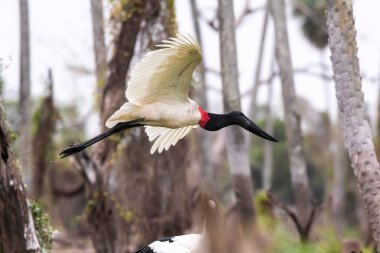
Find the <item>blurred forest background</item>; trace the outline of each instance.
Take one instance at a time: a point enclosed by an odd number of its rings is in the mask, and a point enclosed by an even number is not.
[[[220,205],[224,219],[239,224],[232,236],[248,235],[251,250],[242,252],[358,252],[374,252],[379,237],[373,217],[377,215],[378,165],[367,159],[363,164],[374,167],[374,176],[355,163],[362,153],[376,159],[371,150],[372,139],[378,153],[379,120],[380,44],[363,27],[374,24],[362,14],[357,22],[360,69],[355,60],[344,62],[356,56],[355,42],[350,1],[304,0],[279,1],[221,0],[217,1],[177,0],[96,0],[78,1],[85,18],[81,18],[75,3],[62,2],[66,7],[53,7],[56,1],[45,1],[46,8],[37,10],[34,1],[18,0],[18,27],[8,33],[19,33],[18,41],[0,39],[0,137],[1,145],[0,252],[23,252],[22,245],[27,241],[29,252],[116,252],[130,252],[161,237],[202,231],[202,200],[212,198]],[[192,34],[200,43],[204,58],[193,77],[191,97],[208,111],[220,113],[229,108],[241,110],[281,142],[273,143],[235,131],[226,129],[213,133],[198,129],[167,152],[149,155],[151,144],[141,128],[119,134],[75,156],[60,160],[57,154],[70,144],[77,143],[105,130],[104,120],[125,101],[124,92],[129,73],[134,64],[163,39],[175,36],[177,32]],[[334,94],[343,99],[347,93],[339,84],[340,68],[349,65],[357,76],[344,79],[354,82],[360,100],[360,87],[364,90],[364,104],[357,104],[356,108],[364,108],[359,116],[373,128],[367,132],[362,131],[361,125],[353,131],[344,119],[345,107],[349,102],[339,101],[340,109]],[[345,36],[344,32],[334,30],[337,23],[342,30],[346,21],[351,41],[348,57],[341,48],[342,39],[328,36]],[[65,22],[71,31],[63,41],[56,32],[51,40],[32,36],[43,29],[66,32]],[[372,49],[363,64],[360,55],[363,44]],[[362,135],[361,143],[367,148],[352,149],[355,137]],[[16,3],[0,0],[1,12]],[[59,27],[48,28],[63,14],[68,20],[59,22]],[[340,24],[333,15],[343,12],[347,14]],[[36,18],[40,12],[49,12],[47,21]],[[7,30],[8,23],[1,18],[0,29]],[[81,30],[75,30],[75,22],[80,22]],[[18,43],[17,52],[8,45]],[[374,200],[366,198],[366,191],[374,196]],[[232,155],[239,151],[241,161]],[[358,6],[353,3],[354,14]],[[13,244],[13,251],[6,251]]]

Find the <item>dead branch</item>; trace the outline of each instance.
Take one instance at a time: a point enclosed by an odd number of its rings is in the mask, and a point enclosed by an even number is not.
[[[272,204],[276,206],[281,209],[288,215],[295,225],[298,232],[300,236],[300,240],[304,243],[308,241],[310,232],[313,225],[319,213],[323,210],[323,206],[317,206],[313,205],[312,209],[305,225],[302,225],[302,224],[297,214],[292,210],[284,203],[282,202],[269,190],[267,193],[268,197]]]
[[[249,3],[249,0],[247,0],[246,3],[245,7],[239,16],[239,17],[236,18],[235,23],[235,28],[239,28],[239,27],[249,15],[266,9],[266,5],[255,8],[252,8]],[[217,11],[214,12],[216,13],[212,19],[209,19],[204,16],[201,12],[198,12],[199,18],[208,25],[211,29],[215,31],[219,31],[219,24],[217,16]]]
[[[261,6],[256,8],[252,8],[250,5],[250,1],[248,0],[246,2],[246,3],[245,7],[239,17],[238,16],[235,22],[235,28],[238,28],[244,21],[249,15],[259,11],[265,10],[266,9],[266,5]]]

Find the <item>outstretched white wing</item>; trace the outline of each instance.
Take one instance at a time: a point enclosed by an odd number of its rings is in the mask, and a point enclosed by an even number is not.
[[[167,101],[171,100],[180,101],[187,101],[188,97],[188,91],[194,69],[202,59],[201,52],[198,43],[189,35],[186,36],[178,34],[176,38],[172,38],[163,41],[163,44],[157,45],[160,49],[149,52],[132,70],[131,77],[127,84],[126,96],[130,103],[138,105],[143,105],[157,101]]]
[[[145,131],[149,138],[149,141],[155,141],[150,151],[152,155],[158,148],[158,152],[161,153],[164,149],[168,150],[170,146],[175,146],[178,141],[184,137],[194,128],[198,127],[198,125],[193,125],[185,127],[173,129],[162,127],[158,127],[146,126]]]

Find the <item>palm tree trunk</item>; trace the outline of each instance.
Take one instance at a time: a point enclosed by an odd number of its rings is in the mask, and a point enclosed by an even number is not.
[[[343,129],[344,137],[344,144],[348,151],[354,173],[358,181],[359,189],[361,195],[363,199],[373,236],[376,242],[377,248],[380,251],[380,210],[379,206],[380,200],[380,181],[379,164],[375,152],[372,135],[364,102],[364,97],[361,88],[361,81],[359,63],[357,56],[356,34],[353,15],[352,2],[348,0],[328,0],[327,23],[329,35],[329,45],[331,52],[331,59],[333,67],[335,85],[338,100],[339,114],[339,118]]]
[[[254,220],[255,214],[253,203],[253,185],[252,181],[248,155],[247,136],[240,127],[229,127],[227,130],[227,137],[226,141],[228,161],[234,187],[237,202],[236,205],[242,224],[248,224]],[[241,111],[239,84],[238,83],[238,74],[235,35],[235,24],[232,0],[218,0],[219,4],[220,42],[221,69],[223,92],[223,97],[224,111],[228,112],[236,110]]]
[[[30,126],[31,119],[30,115],[31,113],[30,91],[31,87],[30,76],[30,61],[29,22],[29,13],[28,0],[19,0],[20,24],[20,77],[19,98],[19,102],[18,106],[20,118],[19,126],[20,138],[19,144],[20,160],[20,164],[23,171],[25,183],[30,186],[32,169],[31,166],[31,149]]]
[[[274,21],[276,37],[276,56],[279,68],[282,85],[282,90],[285,112],[285,122],[287,142],[287,147],[289,155],[290,163],[291,181],[300,223],[304,226],[307,222],[310,216],[312,209],[311,200],[312,202],[312,193],[309,186],[306,167],[306,160],[302,144],[302,136],[300,124],[300,116],[297,111],[296,104],[296,98],[292,65],[286,22],[285,5],[284,0],[270,0],[271,13],[273,17]]]

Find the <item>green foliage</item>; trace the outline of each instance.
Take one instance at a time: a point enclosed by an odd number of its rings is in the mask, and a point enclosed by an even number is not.
[[[117,22],[115,23],[121,22],[125,22],[129,20],[136,12],[141,12],[143,11],[141,7],[141,0],[110,0],[111,8],[110,14],[110,18],[111,20]]]
[[[281,222],[282,223],[274,223],[270,229],[266,228],[264,231],[267,236],[265,236],[268,240],[267,244],[268,246],[265,252],[288,253],[338,253],[342,252],[342,247],[341,242],[335,235],[331,228],[320,228],[318,235],[317,233],[318,240],[314,240],[309,243],[300,243],[296,232],[285,225]]]
[[[35,135],[36,132],[39,124],[41,122],[43,115],[43,99],[41,99],[36,103],[38,104],[37,107],[34,112],[32,116],[32,135]]]
[[[273,155],[274,153],[273,162],[273,173],[272,190],[276,196],[285,201],[290,201],[292,193],[290,181],[289,163],[287,150],[286,147],[286,140],[284,122],[279,119],[274,119],[273,135],[280,141],[273,146]],[[261,188],[262,184],[261,179],[262,170],[263,166],[264,150],[263,148],[264,144],[264,140],[258,138],[254,138],[252,147],[250,153],[252,164],[251,163],[253,178],[255,179],[254,186]],[[262,120],[256,123],[261,127],[263,127],[264,123]]]
[[[176,16],[175,9],[175,0],[167,0],[168,11],[168,15],[166,27],[167,32],[170,37],[175,36],[175,33],[176,35],[178,29],[177,28]]]
[[[273,212],[272,214],[273,207],[266,192],[266,191],[261,190],[256,192],[254,200],[254,204],[256,209],[257,219],[257,224],[260,230],[263,231],[269,232],[274,229],[275,229],[276,223],[274,218],[273,220]]]
[[[19,120],[18,105],[16,100],[4,100],[4,107],[7,118],[10,128],[10,130],[15,131],[16,131]],[[15,138],[17,137],[15,136],[14,136]]]
[[[35,202],[31,201],[31,202],[30,206],[33,218],[36,231],[40,246],[41,246],[43,252],[48,252],[51,250],[53,234],[53,230],[51,226],[50,225],[50,218],[48,214],[44,213],[39,205]]]
[[[294,14],[299,17],[302,21],[302,28],[303,32],[306,37],[312,44],[318,48],[322,49],[327,46],[328,40],[327,27],[326,22],[325,11],[327,7],[327,0],[296,0],[294,6]]]
[[[291,178],[289,164],[289,159],[287,150],[287,146],[284,122],[279,119],[275,119],[274,124],[273,135],[280,141],[273,146],[273,173],[272,190],[275,195],[282,200],[288,203],[292,202],[292,195],[293,197],[291,182]],[[254,138],[252,147],[250,151],[250,155],[252,163],[251,165],[254,182],[255,187],[262,188],[261,176],[262,172],[264,156],[264,139]],[[324,182],[321,174],[319,170],[321,168],[317,168],[307,159],[307,170],[312,190],[314,192],[316,199],[320,202],[322,201],[324,194]],[[257,121],[258,125],[263,128],[265,122],[261,121]]]

